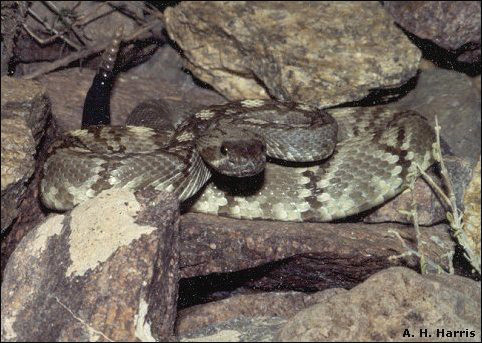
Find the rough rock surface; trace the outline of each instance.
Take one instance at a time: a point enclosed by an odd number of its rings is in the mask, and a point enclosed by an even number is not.
[[[13,55],[13,51],[17,40],[17,36],[20,30],[21,24],[27,12],[28,3],[20,1],[2,1],[1,6],[2,17],[1,24],[2,39],[1,44],[1,75],[7,75],[8,71],[8,65]]]
[[[117,340],[121,341],[165,339],[172,335],[176,309],[178,270],[178,201],[171,195],[146,190],[133,194],[123,190],[103,193],[64,215],[52,215],[40,226],[28,233],[12,255],[6,268],[1,290],[1,331],[2,341],[78,341]]]
[[[1,142],[1,231],[5,230],[18,215],[18,207],[26,190],[26,186],[34,171],[35,163],[34,156],[50,110],[49,103],[45,95],[45,90],[38,82],[13,79],[5,76],[1,78],[1,125],[2,129]]]
[[[339,294],[299,312],[284,326],[279,335],[281,341],[406,341],[480,341],[481,324],[480,313],[481,300],[480,295],[480,284],[470,279],[452,275],[432,275],[424,276],[405,268],[390,268],[374,275],[362,284],[345,293]],[[431,337],[420,336],[420,330],[427,330]],[[437,330],[443,331],[446,337],[437,336]],[[404,332],[414,336],[403,337]],[[462,332],[453,337],[455,331]]]
[[[212,325],[208,325],[188,334],[178,336],[179,342],[267,342],[276,341],[276,337],[277,333],[282,327],[286,323],[286,319],[275,317],[264,317],[260,316],[250,317],[241,316],[229,320]]]
[[[458,208],[463,211],[465,207],[464,199],[464,195],[469,184],[472,179],[476,163],[474,163],[464,158],[460,158],[456,156],[444,156],[444,162],[447,169],[448,174],[452,184],[454,193],[456,198],[456,203]]]
[[[37,143],[42,137],[44,128],[48,121],[49,117],[50,104],[47,99],[46,91],[44,86],[38,82],[31,80],[16,79],[9,77],[2,77],[2,99],[2,118],[13,118],[19,120],[23,120],[32,131],[32,135]]]
[[[1,119],[1,193],[1,228],[2,232],[6,229],[18,215],[18,208],[21,200],[26,190],[26,183],[33,173],[35,164],[34,158],[35,152],[35,143],[28,127],[21,121],[17,122],[13,119]]]
[[[359,99],[367,95],[372,88],[397,86],[414,76],[420,59],[420,52],[393,23],[391,18],[378,2],[184,2],[175,7],[167,8],[164,14],[166,29],[171,37],[182,49],[187,60],[186,66],[200,79],[208,83],[229,99],[267,98],[268,94],[277,99],[291,99],[319,106],[326,106]]]
[[[481,271],[480,263],[481,243],[481,162],[480,157],[478,163],[474,169],[472,179],[465,192],[464,201],[465,206],[464,215],[464,231],[468,238],[466,250],[471,264],[478,271],[479,275]]]
[[[189,334],[196,335],[195,331],[200,331],[207,327],[213,327],[221,323],[238,319],[242,317],[249,318],[261,317],[275,319],[287,319],[293,316],[301,310],[316,303],[322,302],[329,297],[347,291],[340,288],[333,288],[326,291],[309,294],[298,292],[278,292],[247,294],[236,295],[223,300],[194,306],[179,311],[176,321],[176,331],[177,335],[185,335]]]
[[[449,146],[453,154],[460,157],[466,157],[475,164],[481,152],[481,99],[480,90],[474,84],[473,79],[464,74],[438,68],[434,68],[420,72],[416,87],[406,96],[397,102],[393,106],[413,109],[425,115],[429,122],[434,124],[434,116],[437,115],[441,131],[442,138]]]
[[[296,223],[254,220],[239,220],[200,214],[188,213],[181,217],[181,257],[180,266],[181,276],[185,278],[212,273],[227,273],[255,267],[269,262],[280,261],[280,263],[271,265],[265,271],[249,270],[245,272],[254,277],[245,285],[269,290],[284,289],[312,291],[335,287],[351,288],[380,270],[391,266],[406,265],[418,269],[418,259],[413,256],[401,255],[407,251],[394,232],[401,235],[407,245],[414,249],[415,233],[413,227],[398,224],[324,223]],[[443,255],[453,250],[453,243],[444,224],[423,229],[420,247],[426,257],[447,268],[447,260]],[[237,277],[242,279],[242,273],[237,273]]]
[[[480,336],[480,284],[471,280],[457,276],[443,275],[422,276],[408,269],[399,267],[385,270],[374,275],[363,283],[350,290],[335,288],[310,294],[296,292],[243,294],[219,301],[195,306],[179,311],[176,323],[177,339],[181,341],[276,341],[280,340],[299,341],[397,341],[404,340],[403,334],[415,335],[404,339],[415,341],[458,341],[477,340]],[[433,337],[424,340],[419,334],[421,328]],[[444,330],[445,338],[435,338],[438,330]],[[454,329],[460,332],[454,337]],[[474,329],[474,337],[469,336]]]
[[[481,18],[481,6],[479,1],[385,1],[384,6],[400,25],[408,31],[421,38],[430,40],[442,47],[455,52],[458,56],[458,60],[464,62],[476,62],[480,60]]]

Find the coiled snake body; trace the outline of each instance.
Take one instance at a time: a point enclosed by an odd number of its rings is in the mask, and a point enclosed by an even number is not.
[[[194,211],[250,219],[254,218],[293,221],[328,221],[358,213],[380,204],[402,191],[419,175],[417,164],[424,170],[432,163],[431,154],[434,132],[422,117],[413,111],[401,111],[380,107],[319,110],[303,104],[262,100],[244,100],[206,108],[181,123],[175,130],[137,126],[116,127],[96,126],[70,132],[51,146],[44,167],[40,189],[41,199],[47,207],[59,210],[67,210],[107,189],[123,187],[135,190],[150,187],[175,193],[183,201],[199,193],[213,173],[228,175],[215,178],[224,182],[208,185],[190,208]],[[83,126],[110,123],[109,96],[115,75],[114,66],[122,35],[122,27],[115,34],[111,48],[106,50],[101,66],[87,95],[84,107]],[[162,101],[151,101],[139,105],[133,112],[139,115],[141,126],[149,115],[161,113],[174,117]]]
[[[419,174],[416,164],[425,169],[432,163],[431,151],[434,134],[432,129],[420,115],[412,111],[399,111],[382,107],[360,108],[343,108],[321,111],[302,104],[264,100],[245,100],[206,108],[182,123],[174,132],[143,127],[95,127],[71,132],[52,146],[44,168],[44,176],[41,183],[41,197],[47,207],[62,210],[69,209],[106,189],[121,187],[136,189],[151,187],[176,193],[182,201],[198,193],[211,176],[213,169],[226,174],[231,192],[210,183],[191,207],[193,211],[250,219],[258,218],[291,221],[328,221],[358,213],[380,204],[404,190]],[[258,183],[248,191],[237,185],[233,177],[241,177],[242,184]],[[265,152],[271,157],[265,165]]]

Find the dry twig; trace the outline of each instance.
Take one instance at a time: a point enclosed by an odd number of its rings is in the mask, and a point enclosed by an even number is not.
[[[434,143],[432,153],[435,159],[440,165],[442,180],[447,190],[447,194],[437,185],[429,175],[418,166],[418,168],[424,178],[443,202],[447,209],[446,216],[453,234],[457,241],[465,250],[464,256],[480,274],[480,263],[471,263],[477,255],[470,247],[469,239],[464,229],[463,216],[463,212],[458,209],[454,189],[449,174],[442,157],[440,142],[440,132],[441,128],[438,123],[438,119],[435,115],[435,124],[436,142]]]
[[[64,67],[77,60],[85,58],[93,54],[99,53],[105,49],[110,46],[111,42],[106,42],[104,43],[95,45],[87,48],[78,52],[74,52],[67,56],[43,66],[29,74],[24,75],[22,79],[32,79],[55,70],[61,67]],[[159,20],[156,19],[146,24],[130,35],[122,40],[123,42],[127,42],[131,41],[135,39],[140,39],[142,36],[144,34],[159,24]]]

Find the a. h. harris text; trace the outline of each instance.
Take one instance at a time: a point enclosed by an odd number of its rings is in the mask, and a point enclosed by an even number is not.
[[[422,329],[414,330],[410,331],[409,329],[405,329],[401,337],[413,337],[428,338],[432,337],[437,338],[472,338],[476,336],[476,330],[470,330],[466,329],[462,330],[452,330],[440,328],[435,329]]]

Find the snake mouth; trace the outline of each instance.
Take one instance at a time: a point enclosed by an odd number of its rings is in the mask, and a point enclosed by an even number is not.
[[[264,170],[266,162],[266,156],[258,156],[260,157],[254,160],[252,159],[234,158],[226,159],[215,164],[208,164],[219,173],[227,176],[240,177],[248,177],[256,175],[260,173]]]
[[[232,172],[223,172],[223,174],[228,176],[243,177],[247,177],[254,176],[260,173],[265,169],[263,168],[259,168],[261,169],[244,170],[246,171],[238,172],[240,171]]]

